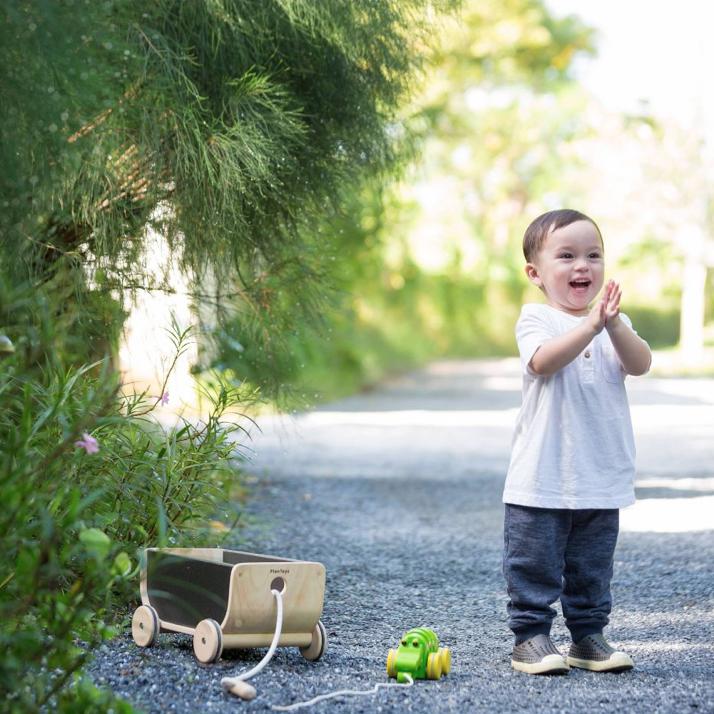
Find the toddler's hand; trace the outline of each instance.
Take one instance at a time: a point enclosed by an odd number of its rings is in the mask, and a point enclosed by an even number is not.
[[[607,321],[606,308],[608,300],[610,284],[609,283],[600,299],[594,304],[589,313],[588,318],[588,322],[598,335],[602,331],[605,326]]]
[[[604,293],[605,304],[604,308],[606,323],[613,321],[619,316],[620,310],[621,289],[618,283],[613,280],[609,280]]]

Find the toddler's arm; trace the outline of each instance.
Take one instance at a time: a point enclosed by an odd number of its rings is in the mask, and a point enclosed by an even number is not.
[[[588,319],[583,321],[570,331],[546,341],[536,350],[531,359],[529,365],[533,372],[540,376],[549,376],[555,373],[574,360],[587,346],[598,333],[602,331],[607,319],[605,311],[610,291],[609,284],[602,297],[593,307],[588,315]]]
[[[610,298],[606,306],[606,328],[612,343],[625,370],[629,375],[638,376],[648,372],[651,362],[651,352],[648,344],[631,330],[619,317],[619,304],[621,296],[620,284],[610,281],[606,290]]]
[[[571,362],[581,353],[594,337],[606,327],[613,345],[626,372],[636,377],[647,372],[651,362],[651,354],[648,344],[633,332],[619,317],[619,309],[621,290],[618,284],[611,280],[607,285],[601,298],[592,308],[587,319],[571,330],[542,344],[532,356],[530,366],[533,372],[541,376],[549,376],[555,373]]]
[[[539,376],[549,376],[555,373],[574,360],[586,347],[600,330],[594,329],[588,320],[581,323],[570,331],[544,342],[536,351],[530,361],[530,369]]]

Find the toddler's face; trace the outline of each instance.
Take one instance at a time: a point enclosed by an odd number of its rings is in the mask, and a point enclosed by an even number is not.
[[[534,262],[526,265],[526,273],[532,282],[543,289],[550,305],[573,315],[587,315],[590,304],[601,290],[604,279],[604,254],[601,239],[594,225],[588,221],[581,220],[553,231],[548,235]]]

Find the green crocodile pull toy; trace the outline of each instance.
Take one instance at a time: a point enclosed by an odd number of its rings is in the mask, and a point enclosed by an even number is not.
[[[442,675],[447,675],[451,668],[451,655],[448,647],[439,647],[439,641],[435,632],[426,628],[414,628],[405,633],[402,638],[398,649],[390,649],[387,658],[387,673],[389,677],[396,678],[399,683],[407,683],[407,674],[413,679],[425,679],[438,680]]]

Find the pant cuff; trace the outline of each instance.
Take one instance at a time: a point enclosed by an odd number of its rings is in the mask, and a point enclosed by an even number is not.
[[[540,623],[538,624],[529,626],[525,628],[518,628],[517,630],[513,630],[515,637],[515,644],[517,645],[540,634],[550,635],[551,623]]]
[[[604,626],[602,623],[590,623],[588,624],[568,626],[573,643],[577,643],[589,635],[600,634],[603,632]]]

